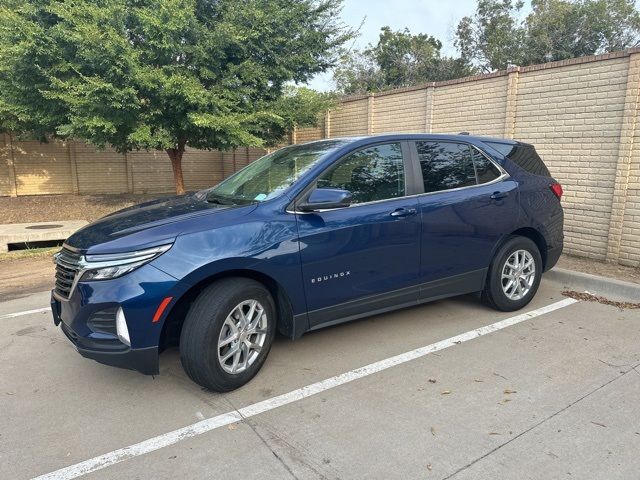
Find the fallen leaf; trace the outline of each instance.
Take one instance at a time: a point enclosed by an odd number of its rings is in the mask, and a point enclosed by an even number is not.
[[[441,392],[441,395],[447,395],[451,394],[451,391],[449,390],[445,390]]]
[[[434,427],[432,426],[430,429],[432,435],[435,436],[436,436],[436,432]]]
[[[622,310],[627,309],[640,309],[640,303],[622,302],[614,301],[610,300],[605,297],[595,295],[587,291],[583,292],[571,291],[563,291],[562,294],[573,299],[586,301],[595,302],[616,307]]]
[[[504,398],[506,399],[503,399],[500,403],[504,404],[511,401],[512,400],[508,398]]]
[[[168,457],[168,459],[174,459],[178,457],[175,455],[171,455],[173,456]]]
[[[429,383],[435,384],[436,383],[436,379],[429,379],[429,381],[428,379]]]
[[[484,381],[480,379],[476,379],[478,378],[474,379],[474,382],[481,383],[485,382]]]
[[[237,424],[230,424],[228,427],[229,430],[236,430],[238,428]]]
[[[591,421],[592,424],[602,427],[606,428],[606,425],[603,424],[598,422]]]
[[[497,432],[489,432],[489,435],[502,435],[501,433]]]
[[[517,391],[508,389],[505,389],[504,392],[504,394],[512,394],[517,393]]]
[[[14,393],[16,392],[8,391],[4,393],[6,393],[6,394],[11,396],[16,394]]]
[[[427,468],[430,472],[432,469],[433,468],[431,464],[429,464],[428,463]]]

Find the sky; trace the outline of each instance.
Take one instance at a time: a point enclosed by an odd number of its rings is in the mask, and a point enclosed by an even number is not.
[[[449,55],[455,55],[456,51],[453,45],[453,39],[456,25],[462,17],[474,14],[477,0],[345,0],[342,15],[343,22],[356,29],[364,19],[364,23],[360,31],[360,36],[355,42],[355,47],[361,49],[370,43],[376,43],[382,26],[390,26],[394,31],[408,27],[412,34],[426,33],[434,36],[443,42],[443,53]],[[331,73],[327,72],[314,78],[310,84],[312,88],[323,91],[331,90],[333,86]],[[525,4],[525,12],[530,9],[528,0]]]

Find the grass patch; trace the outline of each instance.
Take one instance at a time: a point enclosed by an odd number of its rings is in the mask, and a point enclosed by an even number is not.
[[[48,247],[46,248],[35,248],[19,250],[12,251],[4,253],[0,253],[0,262],[5,261],[21,259],[28,258],[38,258],[51,257],[55,253],[60,250],[60,247]]]

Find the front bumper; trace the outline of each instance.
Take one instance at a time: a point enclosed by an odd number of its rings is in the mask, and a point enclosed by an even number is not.
[[[91,359],[103,364],[116,367],[135,370],[147,375],[157,375],[159,370],[158,347],[131,348],[123,344],[118,339],[95,339],[81,336],[73,330],[71,326],[67,325],[60,316],[61,302],[55,298],[52,291],[51,300],[51,306],[54,324],[59,327],[83,357]]]
[[[142,373],[154,375],[158,373],[158,361],[159,347],[164,321],[174,304],[169,303],[162,316],[153,322],[155,311],[166,297],[178,297],[177,280],[149,264],[147,264],[128,274],[111,280],[80,282],[69,298],[61,298],[53,291],[51,297],[51,307],[55,324],[60,325],[63,332],[81,355],[107,365],[136,370]],[[120,308],[124,311],[131,347],[118,340],[116,329],[115,313]]]

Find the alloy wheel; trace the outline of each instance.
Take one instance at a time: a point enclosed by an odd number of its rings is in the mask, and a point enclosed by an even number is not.
[[[242,373],[253,364],[258,357],[266,341],[268,319],[264,307],[256,300],[251,299],[242,302],[236,306],[226,318],[219,335],[218,344],[218,359],[221,366],[227,373],[234,374]]]
[[[528,294],[534,284],[536,272],[535,260],[530,252],[526,250],[517,250],[508,257],[502,269],[501,279],[501,283],[504,294],[511,300],[516,301],[520,300]]]

